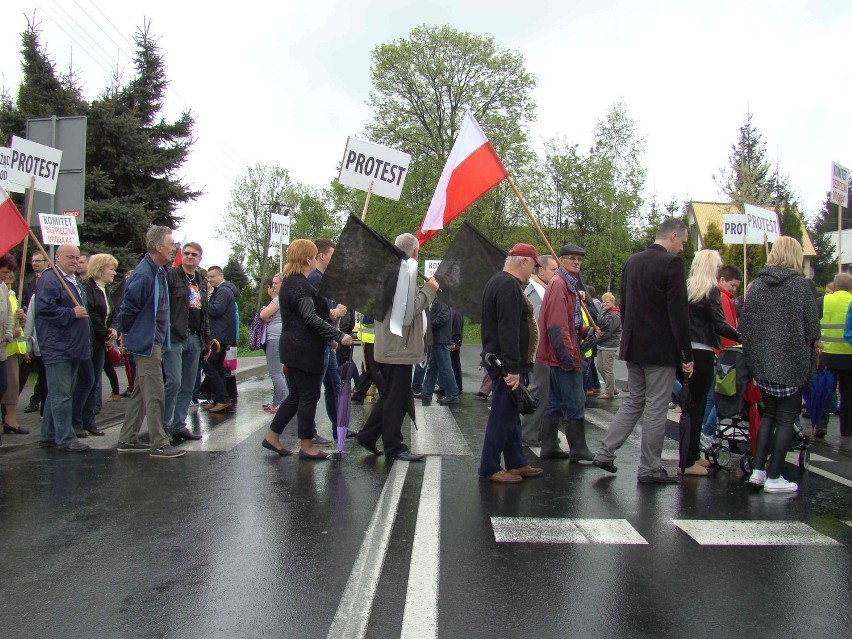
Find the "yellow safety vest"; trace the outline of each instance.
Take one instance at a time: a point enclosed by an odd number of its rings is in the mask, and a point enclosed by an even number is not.
[[[359,339],[364,343],[371,344],[375,342],[375,332],[374,325],[366,325],[359,321],[356,325],[356,329]]]
[[[27,353],[26,340],[22,334],[22,328],[16,316],[17,311],[19,307],[16,295],[12,292],[9,293],[9,302],[10,312],[14,318],[14,325],[13,332],[16,336],[13,340],[6,345],[6,350],[7,356],[22,355]]]
[[[824,353],[843,355],[852,355],[852,346],[844,338],[844,331],[848,309],[852,300],[852,293],[840,290],[825,296],[823,300],[823,312],[821,322],[821,339],[824,345]]]
[[[581,306],[581,318],[583,326],[586,327],[590,326],[590,318],[585,308]],[[592,356],[593,349],[589,349],[583,353],[583,358],[588,358]],[[577,302],[579,304],[579,298]]]

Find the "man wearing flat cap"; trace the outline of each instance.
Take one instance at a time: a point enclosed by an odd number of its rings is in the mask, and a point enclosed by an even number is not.
[[[503,269],[490,278],[483,290],[481,335],[483,349],[481,354],[492,383],[492,404],[485,432],[479,472],[480,479],[500,483],[520,483],[524,477],[534,477],[542,474],[542,469],[529,466],[522,445],[520,416],[511,391],[526,382],[534,361],[537,341],[537,333],[533,309],[523,290],[535,268],[541,266],[536,250],[532,245],[519,243],[510,250]],[[493,355],[499,359],[507,374],[504,378],[501,371],[493,364]],[[505,471],[501,465],[501,454],[505,463]]]
[[[580,345],[584,331],[589,330],[583,325],[579,289],[580,285],[579,274],[586,251],[577,245],[569,244],[559,248],[557,261],[559,266],[556,274],[548,284],[539,314],[538,326],[541,337],[535,360],[550,367],[550,392],[542,426],[542,444],[540,458],[548,458],[592,461],[594,457],[587,447],[585,439],[585,399],[582,360]],[[570,453],[566,455],[559,447],[557,435],[560,423],[563,423]]]

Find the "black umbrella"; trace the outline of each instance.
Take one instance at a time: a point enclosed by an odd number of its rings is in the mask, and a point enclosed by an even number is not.
[[[681,413],[679,421],[680,444],[679,448],[679,452],[681,463],[688,457],[691,438],[691,430],[692,426],[689,412],[693,405],[693,400],[689,387],[688,380],[685,380],[678,395],[678,403],[681,409]]]

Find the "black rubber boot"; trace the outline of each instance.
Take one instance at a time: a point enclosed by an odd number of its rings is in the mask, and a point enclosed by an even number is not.
[[[569,454],[559,448],[558,431],[561,419],[560,415],[543,416],[541,427],[541,439],[542,443],[541,450],[539,457],[542,459],[569,459]]]
[[[565,431],[569,446],[570,452],[569,460],[573,461],[594,461],[594,456],[587,447],[585,439],[585,423],[583,419],[572,419],[570,420],[565,420]]]

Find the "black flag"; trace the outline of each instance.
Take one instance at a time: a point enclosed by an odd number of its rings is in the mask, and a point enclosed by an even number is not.
[[[448,305],[458,309],[475,322],[481,322],[481,311],[482,293],[487,282],[494,274],[503,268],[508,253],[497,246],[472,225],[465,221],[460,228],[434,275],[440,286],[439,296]]]
[[[338,241],[333,255],[323,276],[319,291],[324,296],[355,310],[382,320],[392,303],[401,263],[406,257],[405,253],[397,248],[385,238],[351,214]]]

